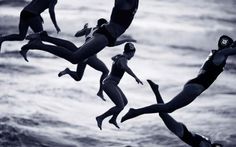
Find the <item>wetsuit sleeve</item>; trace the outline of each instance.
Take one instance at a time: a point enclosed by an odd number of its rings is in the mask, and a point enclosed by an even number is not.
[[[224,49],[219,51],[218,53],[223,55],[227,57],[227,56],[236,55],[236,47],[232,47],[234,48],[230,48]]]

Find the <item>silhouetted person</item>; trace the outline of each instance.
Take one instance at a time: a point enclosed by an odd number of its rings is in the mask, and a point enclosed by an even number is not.
[[[1,37],[0,38],[0,51],[1,49],[1,44],[5,41],[20,41],[24,40],[27,33],[29,26],[36,34],[36,32],[40,32],[43,31],[43,25],[42,27],[43,20],[41,16],[40,15],[44,10],[49,9],[49,13],[52,21],[58,33],[59,31],[60,33],[60,29],[57,24],[54,10],[57,0],[32,0],[21,12],[20,17],[19,30],[19,34],[14,34]]]
[[[78,63],[76,71],[72,71],[68,68],[67,68],[59,73],[58,76],[60,77],[64,75],[69,74],[75,81],[79,81],[82,79],[86,66],[87,65],[88,65],[97,70],[101,72],[102,72],[102,74],[100,80],[100,86],[97,95],[105,101],[103,94],[102,86],[102,82],[106,77],[108,75],[109,71],[104,63],[99,59],[98,59],[96,55],[94,55],[90,57],[86,61]],[[79,31],[75,34],[75,37],[78,37],[85,36],[85,40],[86,42],[92,38],[94,31],[96,31],[98,28],[107,23],[106,19],[102,18],[100,18],[97,22],[97,26],[93,28],[88,28],[88,24],[87,23],[85,24],[83,29]],[[77,49],[78,48],[74,49],[77,50]],[[66,47],[65,45],[64,47]]]
[[[223,147],[223,145],[216,143],[211,143],[211,141],[206,137],[196,133],[194,133],[188,130],[186,126],[182,123],[177,121],[167,113],[159,113],[159,115],[168,129],[184,142],[189,145],[193,147]],[[162,104],[164,104],[164,102],[159,92],[159,86],[150,80],[147,80],[150,86],[156,97],[157,103]]]
[[[130,119],[143,114],[154,113],[162,112],[166,113],[170,113],[189,104],[211,85],[221,73],[223,70],[225,66],[228,56],[235,55],[236,53],[236,47],[232,47],[233,41],[230,37],[224,35],[222,36],[221,36],[218,42],[218,50],[212,50],[209,56],[202,66],[197,77],[188,81],[184,86],[183,90],[169,102],[164,104],[155,104],[145,107],[139,109],[135,109],[131,108],[127,114],[122,118],[122,122],[126,120]]]
[[[81,46],[79,50],[75,51],[70,51],[69,49],[63,48],[57,48],[49,46],[43,44],[39,41],[34,41],[22,47],[23,52],[24,52],[23,56],[26,56],[26,54],[29,49],[33,49],[42,50],[48,52],[65,59],[72,63],[72,64],[76,64],[82,61],[91,56],[96,54],[106,47],[107,46],[114,46],[120,44],[118,38],[127,30],[131,23],[138,7],[139,0],[115,0],[115,4],[113,8],[109,23],[101,27],[95,32],[93,37],[83,45]],[[131,41],[126,41],[129,42]]]
[[[133,77],[134,77],[137,82],[142,84],[142,83],[127,65],[128,60],[129,60],[133,57],[135,52],[135,48],[133,44],[131,43],[126,43],[124,49],[124,51],[122,55],[117,55],[112,58],[113,62],[113,64],[109,76],[104,80],[103,85],[103,89],[107,95],[108,95],[115,105],[115,106],[110,109],[103,114],[97,117],[96,118],[97,124],[100,129],[102,129],[102,121],[106,118],[112,115],[112,117],[109,121],[109,123],[114,124],[118,129],[119,127],[116,121],[117,117],[127,104],[128,102],[126,97],[118,86],[118,85],[124,74],[126,72]]]

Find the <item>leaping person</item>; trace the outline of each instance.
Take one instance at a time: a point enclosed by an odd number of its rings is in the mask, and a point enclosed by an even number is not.
[[[113,62],[112,68],[110,73],[108,77],[104,80],[103,85],[103,89],[107,95],[108,95],[115,105],[115,106],[110,109],[103,114],[97,117],[96,118],[97,123],[98,127],[102,130],[102,123],[104,119],[112,115],[112,118],[108,122],[112,124],[116,126],[115,127],[119,128],[119,127],[116,121],[117,117],[119,114],[124,108],[127,105],[128,101],[126,97],[122,91],[118,86],[118,85],[124,74],[126,72],[133,77],[134,77],[138,84],[141,83],[142,85],[142,83],[128,66],[127,63],[134,55],[135,51],[135,46],[131,43],[126,43],[124,49],[124,51],[122,55],[117,55],[112,58]]]
[[[188,81],[184,86],[183,90],[169,102],[164,104],[155,104],[145,107],[137,109],[135,109],[131,108],[127,114],[122,118],[122,122],[127,120],[138,116],[143,114],[156,113],[170,113],[178,109],[186,106],[192,102],[213,83],[222,72],[225,66],[228,56],[231,56],[236,54],[236,46],[232,46],[234,43],[233,39],[225,35],[224,35],[219,38],[218,45],[218,50],[212,50],[209,56],[202,66],[197,77]]]
[[[65,59],[66,60],[67,60],[73,64],[77,64],[82,61],[83,61],[89,57],[96,54],[106,47],[107,46],[114,46],[120,43],[118,39],[129,27],[131,23],[138,8],[139,0],[114,0],[115,4],[113,8],[109,23],[99,28],[94,34],[92,38],[83,45],[79,49],[75,51],[71,51],[70,49],[64,48],[53,47],[50,45],[46,45],[42,43],[42,42],[38,40],[29,42],[29,43],[22,47],[22,52],[25,59],[26,57],[27,52],[29,49],[33,49],[40,50],[48,52]],[[126,41],[129,42],[131,41]]]
[[[182,123],[177,121],[167,113],[159,113],[159,115],[168,129],[184,142],[189,145],[193,147],[223,147],[223,145],[215,142],[212,143],[211,140],[206,137],[196,133],[194,133],[188,130],[186,126]],[[164,102],[159,92],[159,86],[150,80],[147,80],[151,88],[155,95],[158,104],[164,104]]]
[[[20,16],[19,29],[19,34],[14,34],[1,37],[0,38],[0,51],[1,49],[1,44],[5,41],[21,41],[25,39],[29,26],[35,33],[43,31],[43,25],[42,27],[43,20],[41,16],[40,15],[44,10],[49,9],[49,13],[52,21],[58,33],[59,31],[60,33],[60,28],[58,27],[55,15],[55,11],[54,11],[57,0],[32,0],[21,12]]]
[[[109,71],[104,63],[98,58],[97,59],[97,55],[94,55],[90,57],[86,61],[78,63],[76,71],[72,71],[68,68],[67,68],[59,73],[58,76],[60,77],[64,75],[69,74],[75,81],[79,81],[82,79],[86,66],[87,65],[88,65],[97,70],[102,72],[102,74],[100,80],[100,85],[99,90],[97,94],[101,99],[105,101],[103,94],[102,86],[102,82],[105,78],[108,75]],[[87,23],[85,24],[83,29],[79,31],[75,34],[75,37],[78,37],[85,36],[85,40],[86,42],[92,38],[93,34],[98,28],[107,23],[106,19],[102,18],[100,18],[97,22],[97,26],[93,28],[90,27],[89,28]],[[73,50],[77,50],[77,47],[76,49]],[[65,46],[64,46],[65,48],[67,47]]]

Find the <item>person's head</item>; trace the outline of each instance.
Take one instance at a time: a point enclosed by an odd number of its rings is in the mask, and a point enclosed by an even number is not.
[[[223,35],[219,38],[218,45],[218,49],[221,50],[222,49],[231,47],[231,46],[233,43],[234,42],[233,39],[228,36],[224,35]]]
[[[124,50],[123,55],[124,53],[127,57],[129,61],[132,57],[133,57],[136,50],[133,43],[126,43],[124,47]]]
[[[97,25],[98,27],[102,26],[104,24],[108,23],[106,19],[102,18],[100,18],[99,20],[98,18]]]

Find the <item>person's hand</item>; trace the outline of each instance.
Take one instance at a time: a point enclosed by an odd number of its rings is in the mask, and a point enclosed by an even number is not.
[[[78,32],[80,31],[76,32],[77,33],[73,36],[78,37],[79,37],[78,33],[80,33]]]
[[[85,23],[84,28],[84,29],[88,28],[88,23]]]
[[[135,79],[138,84],[142,84],[143,85],[142,81],[140,80],[136,77]]]
[[[57,33],[61,32],[61,30],[58,26],[56,27]]]

